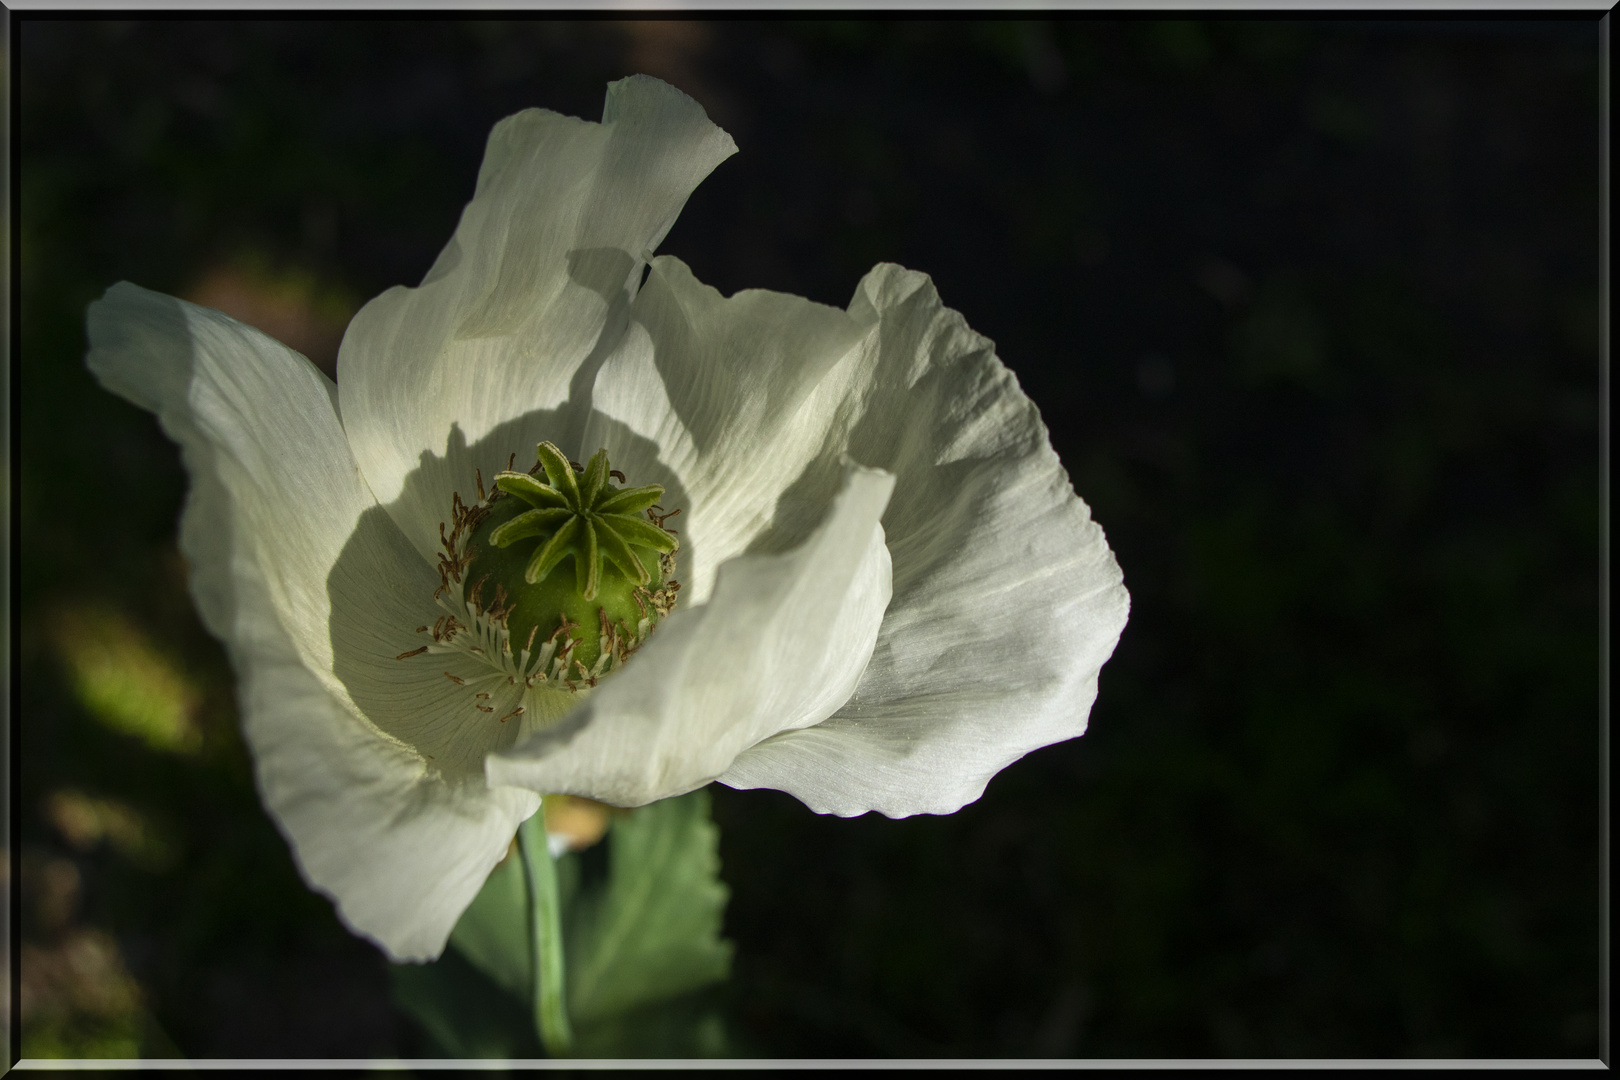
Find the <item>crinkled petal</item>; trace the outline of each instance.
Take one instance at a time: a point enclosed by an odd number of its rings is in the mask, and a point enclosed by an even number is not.
[[[490,478],[514,454],[530,464],[537,443],[546,438],[578,454],[595,369],[622,333],[627,305],[649,252],[662,240],[694,187],[736,147],[693,100],[659,80],[636,76],[611,84],[600,125],[533,108],[499,122],[491,134],[475,192],[450,243],[418,288],[393,288],[364,306],[345,334],[338,361],[341,412],[357,461],[375,493],[419,550],[430,557],[437,549],[438,524],[447,518],[452,491],[471,492],[475,466]]]
[[[257,331],[216,312],[123,283],[90,309],[91,366],[109,387],[156,411],[177,441],[184,443],[188,432],[216,447],[216,469],[234,498],[241,542],[260,568],[277,615],[307,669],[356,717],[421,752],[440,772],[477,775],[486,752],[512,742],[518,732],[505,726],[480,724],[471,692],[450,680],[430,657],[397,659],[428,641],[416,628],[432,625],[441,613],[432,599],[439,578],[375,501],[356,467],[333,406],[334,385],[302,357]]]
[[[265,804],[291,844],[308,884],[332,898],[346,925],[382,946],[396,960],[430,960],[440,955],[452,929],[507,849],[518,824],[539,809],[536,794],[516,788],[491,788],[478,776],[449,779],[427,768],[420,755],[398,744],[382,741],[352,718],[304,667],[273,620],[263,586],[237,570],[237,608],[230,651],[237,671],[245,737],[253,750],[258,785]],[[221,559],[192,543],[185,548],[189,560]],[[204,519],[195,496],[186,519]]]
[[[800,547],[778,555],[742,555],[722,566],[709,603],[673,613],[623,670],[591,692],[584,705],[555,726],[487,759],[490,783],[523,785],[542,792],[584,795],[629,807],[689,791],[721,775],[742,750],[778,732],[818,724],[847,700],[869,658],[890,593],[890,564],[879,521],[893,486],[893,477],[879,471],[851,467],[823,522]]]
[[[1117,564],[1054,454],[1037,411],[985,340],[942,304],[926,276],[885,264],[868,275],[845,313],[782,294],[748,291],[726,298],[697,282],[677,259],[659,258],[632,308],[633,328],[598,376],[596,400],[605,439],[616,423],[643,436],[657,460],[638,463],[638,476],[665,468],[689,493],[691,513],[683,522],[684,569],[696,599],[705,596],[716,564],[738,551],[771,551],[796,542],[835,489],[844,456],[895,474],[897,487],[884,522],[894,568],[894,600],[855,700],[822,725],[777,735],[743,753],[721,780],[739,787],[770,786],[792,792],[817,810],[842,814],[950,812],[979,796],[990,776],[1030,750],[1083,733],[1100,666],[1116,644],[1129,606]]]
[[[673,525],[681,530],[683,599],[700,604],[710,593],[718,565],[746,551],[782,550],[801,541],[820,519],[843,471],[827,440],[861,375],[856,348],[872,327],[846,312],[790,294],[748,289],[728,298],[696,280],[680,259],[659,256],[632,306],[632,328],[596,377],[595,412],[586,442],[603,444],[625,475],[666,485],[665,508],[684,510]],[[812,494],[794,489],[813,462],[827,466]]]
[[[259,788],[309,884],[334,898],[345,921],[401,959],[437,955],[455,921],[504,852],[516,825],[536,808],[531,792],[490,790],[475,773],[451,777],[386,727],[401,727],[408,703],[431,714],[439,688],[422,672],[388,670],[379,657],[359,662],[374,678],[342,673],[352,654],[395,647],[380,619],[413,615],[397,584],[436,580],[372,499],[352,460],[335,412],[335,388],[305,358],[223,314],[121,283],[89,309],[89,366],[105,386],[156,413],[166,432],[179,443],[193,483],[182,522],[181,546],[192,566],[192,590],[206,626],[226,643],[239,675],[244,731],[254,756]]]
[[[884,520],[894,567],[894,596],[873,657],[852,700],[817,728],[781,734],[748,750],[721,779],[735,788],[768,787],[789,791],[817,811],[849,816],[876,809],[892,817],[953,811],[978,798],[994,774],[1033,749],[1083,734],[1102,663],[1111,655],[1127,618],[1129,601],[1118,565],[1085,504],[1075,495],[1035,408],[985,340],[942,304],[927,276],[882,264],[864,279],[850,308],[853,317],[878,323],[866,355],[870,373],[859,409],[835,443],[852,456],[895,473],[896,491]]]

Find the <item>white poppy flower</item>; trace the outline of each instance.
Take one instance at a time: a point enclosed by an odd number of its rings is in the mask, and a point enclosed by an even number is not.
[[[600,125],[532,109],[495,126],[473,197],[448,245],[418,288],[392,288],[359,311],[342,342],[335,385],[299,354],[223,314],[121,283],[89,309],[90,366],[107,387],[157,414],[192,476],[179,538],[203,621],[226,644],[238,674],[242,717],[261,792],[311,886],[333,897],[346,923],[400,959],[432,958],[544,791],[634,806],[719,782],[789,791],[819,813],[950,813],[981,795],[990,776],[1033,749],[1079,735],[1129,608],[1119,568],[1012,375],[921,274],[881,264],[860,283],[846,311],[763,290],[721,297],[674,258],[650,256],[696,185],[736,147],[695,102],[663,83],[640,75],[611,85]],[[647,617],[557,622],[563,633],[513,632],[523,572],[563,517],[577,532],[541,582],[585,593],[587,560]],[[482,515],[540,509],[508,553],[507,592],[476,594],[467,567],[500,547]],[[614,507],[642,512],[649,484],[663,489],[649,515],[680,539],[662,566],[654,524],[603,526]],[[581,477],[538,469],[541,442],[591,466]]]

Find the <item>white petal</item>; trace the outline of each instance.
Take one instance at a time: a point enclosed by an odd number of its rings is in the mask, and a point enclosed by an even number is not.
[[[108,388],[157,413],[164,428],[180,445],[193,484],[182,521],[181,545],[191,564],[193,592],[206,625],[228,645],[239,675],[244,726],[265,803],[281,826],[308,881],[335,899],[345,921],[401,958],[433,956],[534,803],[530,793],[492,791],[464,768],[457,779],[381,728],[405,728],[452,684],[374,652],[410,635],[385,620],[413,615],[437,581],[372,499],[354,465],[334,409],[335,388],[305,358],[227,316],[123,283],[90,307],[88,365]]]
[[[238,674],[244,733],[253,751],[260,794],[293,848],[300,869],[310,885],[333,899],[346,926],[380,944],[396,960],[429,960],[441,953],[452,929],[507,849],[518,824],[538,810],[538,795],[515,788],[491,788],[479,777],[444,778],[411,750],[379,739],[357,722],[308,673],[267,616],[267,597],[238,575],[238,614],[231,652]],[[195,565],[198,554],[194,547],[186,552]]]
[[[520,784],[540,791],[583,795],[630,807],[698,788],[723,773],[740,751],[774,733],[819,723],[848,699],[869,657],[890,593],[890,565],[879,522],[894,480],[880,471],[852,468],[824,521],[800,548],[778,555],[744,555],[723,565],[709,603],[675,612],[623,669],[592,692],[584,705],[558,724],[488,758],[487,773],[491,784]]]
[[[1083,733],[1101,667],[1117,643],[1130,605],[1116,561],[1084,503],[1076,497],[1034,407],[985,340],[942,304],[926,276],[884,264],[866,276],[851,305],[851,317],[878,322],[864,355],[869,367],[859,405],[841,413],[828,447],[894,473],[897,485],[884,522],[893,563],[893,599],[870,663],[851,702],[821,726],[777,735],[742,754],[720,780],[734,787],[772,787],[790,792],[817,811],[849,816],[875,809],[893,817],[952,812],[979,797],[991,776],[1030,750]]]
[[[744,551],[782,550],[800,542],[820,520],[843,475],[837,452],[826,441],[863,370],[854,351],[875,322],[794,295],[750,289],[727,298],[697,281],[683,262],[667,255],[654,260],[647,280],[632,306],[632,329],[596,378],[596,412],[585,442],[606,447],[615,463],[637,483],[662,483],[668,490],[662,504],[685,511],[674,524],[682,535],[681,570],[686,596],[701,603],[709,595],[717,566]],[[805,491],[792,490],[814,461],[825,466]]]
[[[278,618],[306,666],[353,715],[422,752],[441,771],[476,776],[488,751],[511,743],[518,732],[496,723],[479,724],[471,692],[448,679],[431,657],[396,659],[427,641],[415,628],[433,623],[440,613],[432,599],[439,577],[376,503],[358,471],[334,410],[332,383],[299,354],[223,314],[122,283],[89,309],[90,366],[108,387],[157,412],[168,433],[183,446],[202,441],[214,448],[213,467],[233,497],[241,546],[260,569]]]
[[[656,79],[638,75],[610,85],[602,123],[591,123],[532,108],[500,122],[491,134],[475,192],[451,241],[418,289],[394,288],[369,303],[352,321],[339,351],[338,376],[343,420],[361,468],[376,494],[420,551],[431,557],[453,490],[470,493],[476,465],[487,478],[515,452],[525,468],[542,438],[579,454],[595,368],[621,335],[630,296],[647,255],[666,234],[693,188],[736,147],[692,99]]]
[[[898,477],[894,500],[884,520],[894,564],[895,600],[857,698],[825,725],[776,737],[742,755],[723,781],[790,790],[818,809],[849,814],[877,808],[893,815],[952,811],[979,796],[990,775],[1032,749],[1082,733],[1099,669],[1117,640],[1129,603],[1110,551],[1057,461],[1036,411],[986,341],[940,303],[926,276],[886,266],[868,275],[846,313],[782,294],[748,290],[727,299],[697,282],[677,259],[659,258],[632,308],[632,329],[597,377],[595,437],[636,477],[672,488],[665,505],[684,506],[682,573],[693,597],[707,596],[716,564],[738,552],[779,550],[802,537],[836,488],[842,456],[888,469]]]

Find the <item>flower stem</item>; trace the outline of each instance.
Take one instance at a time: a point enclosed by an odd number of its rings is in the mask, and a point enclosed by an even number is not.
[[[518,828],[519,847],[528,882],[530,902],[532,967],[534,974],[534,1015],[537,1031],[548,1054],[553,1057],[567,1056],[571,1047],[572,1037],[564,996],[564,961],[559,890],[555,864],[549,848],[542,808]]]

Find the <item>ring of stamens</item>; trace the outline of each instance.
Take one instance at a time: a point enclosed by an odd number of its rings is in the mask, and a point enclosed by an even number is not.
[[[594,455],[588,467],[569,462],[548,443],[543,443],[534,466],[525,474],[511,471],[514,453],[495,484],[486,489],[481,470],[475,469],[474,484],[479,500],[469,505],[454,491],[449,522],[440,524],[439,583],[432,596],[441,613],[434,623],[415,628],[432,640],[397,657],[402,660],[426,656],[457,660],[443,674],[455,685],[469,689],[475,710],[502,723],[533,710],[537,697],[571,696],[592,686],[627,662],[674,606],[681,583],[673,578],[678,536],[663,523],[680,512],[655,504],[644,507],[648,526],[669,537],[668,550],[656,552],[657,573],[643,572],[647,580],[633,583],[629,595],[634,604],[634,627],[627,618],[610,619],[605,606],[596,608],[595,648],[586,647],[588,628],[561,610],[548,633],[531,620],[521,642],[514,639],[510,623],[519,599],[505,583],[491,583],[491,573],[476,571],[481,547],[473,538],[519,482],[513,478],[523,477],[531,490],[549,452],[571,473],[589,473],[589,482],[599,483],[608,497],[623,493],[607,484],[607,476],[624,484],[624,473],[607,468],[605,450]],[[484,534],[486,542],[510,523],[510,518]],[[566,702],[551,700],[547,712],[565,710]],[[662,487],[622,490],[622,492],[662,492]],[[579,568],[581,582],[589,575]]]

